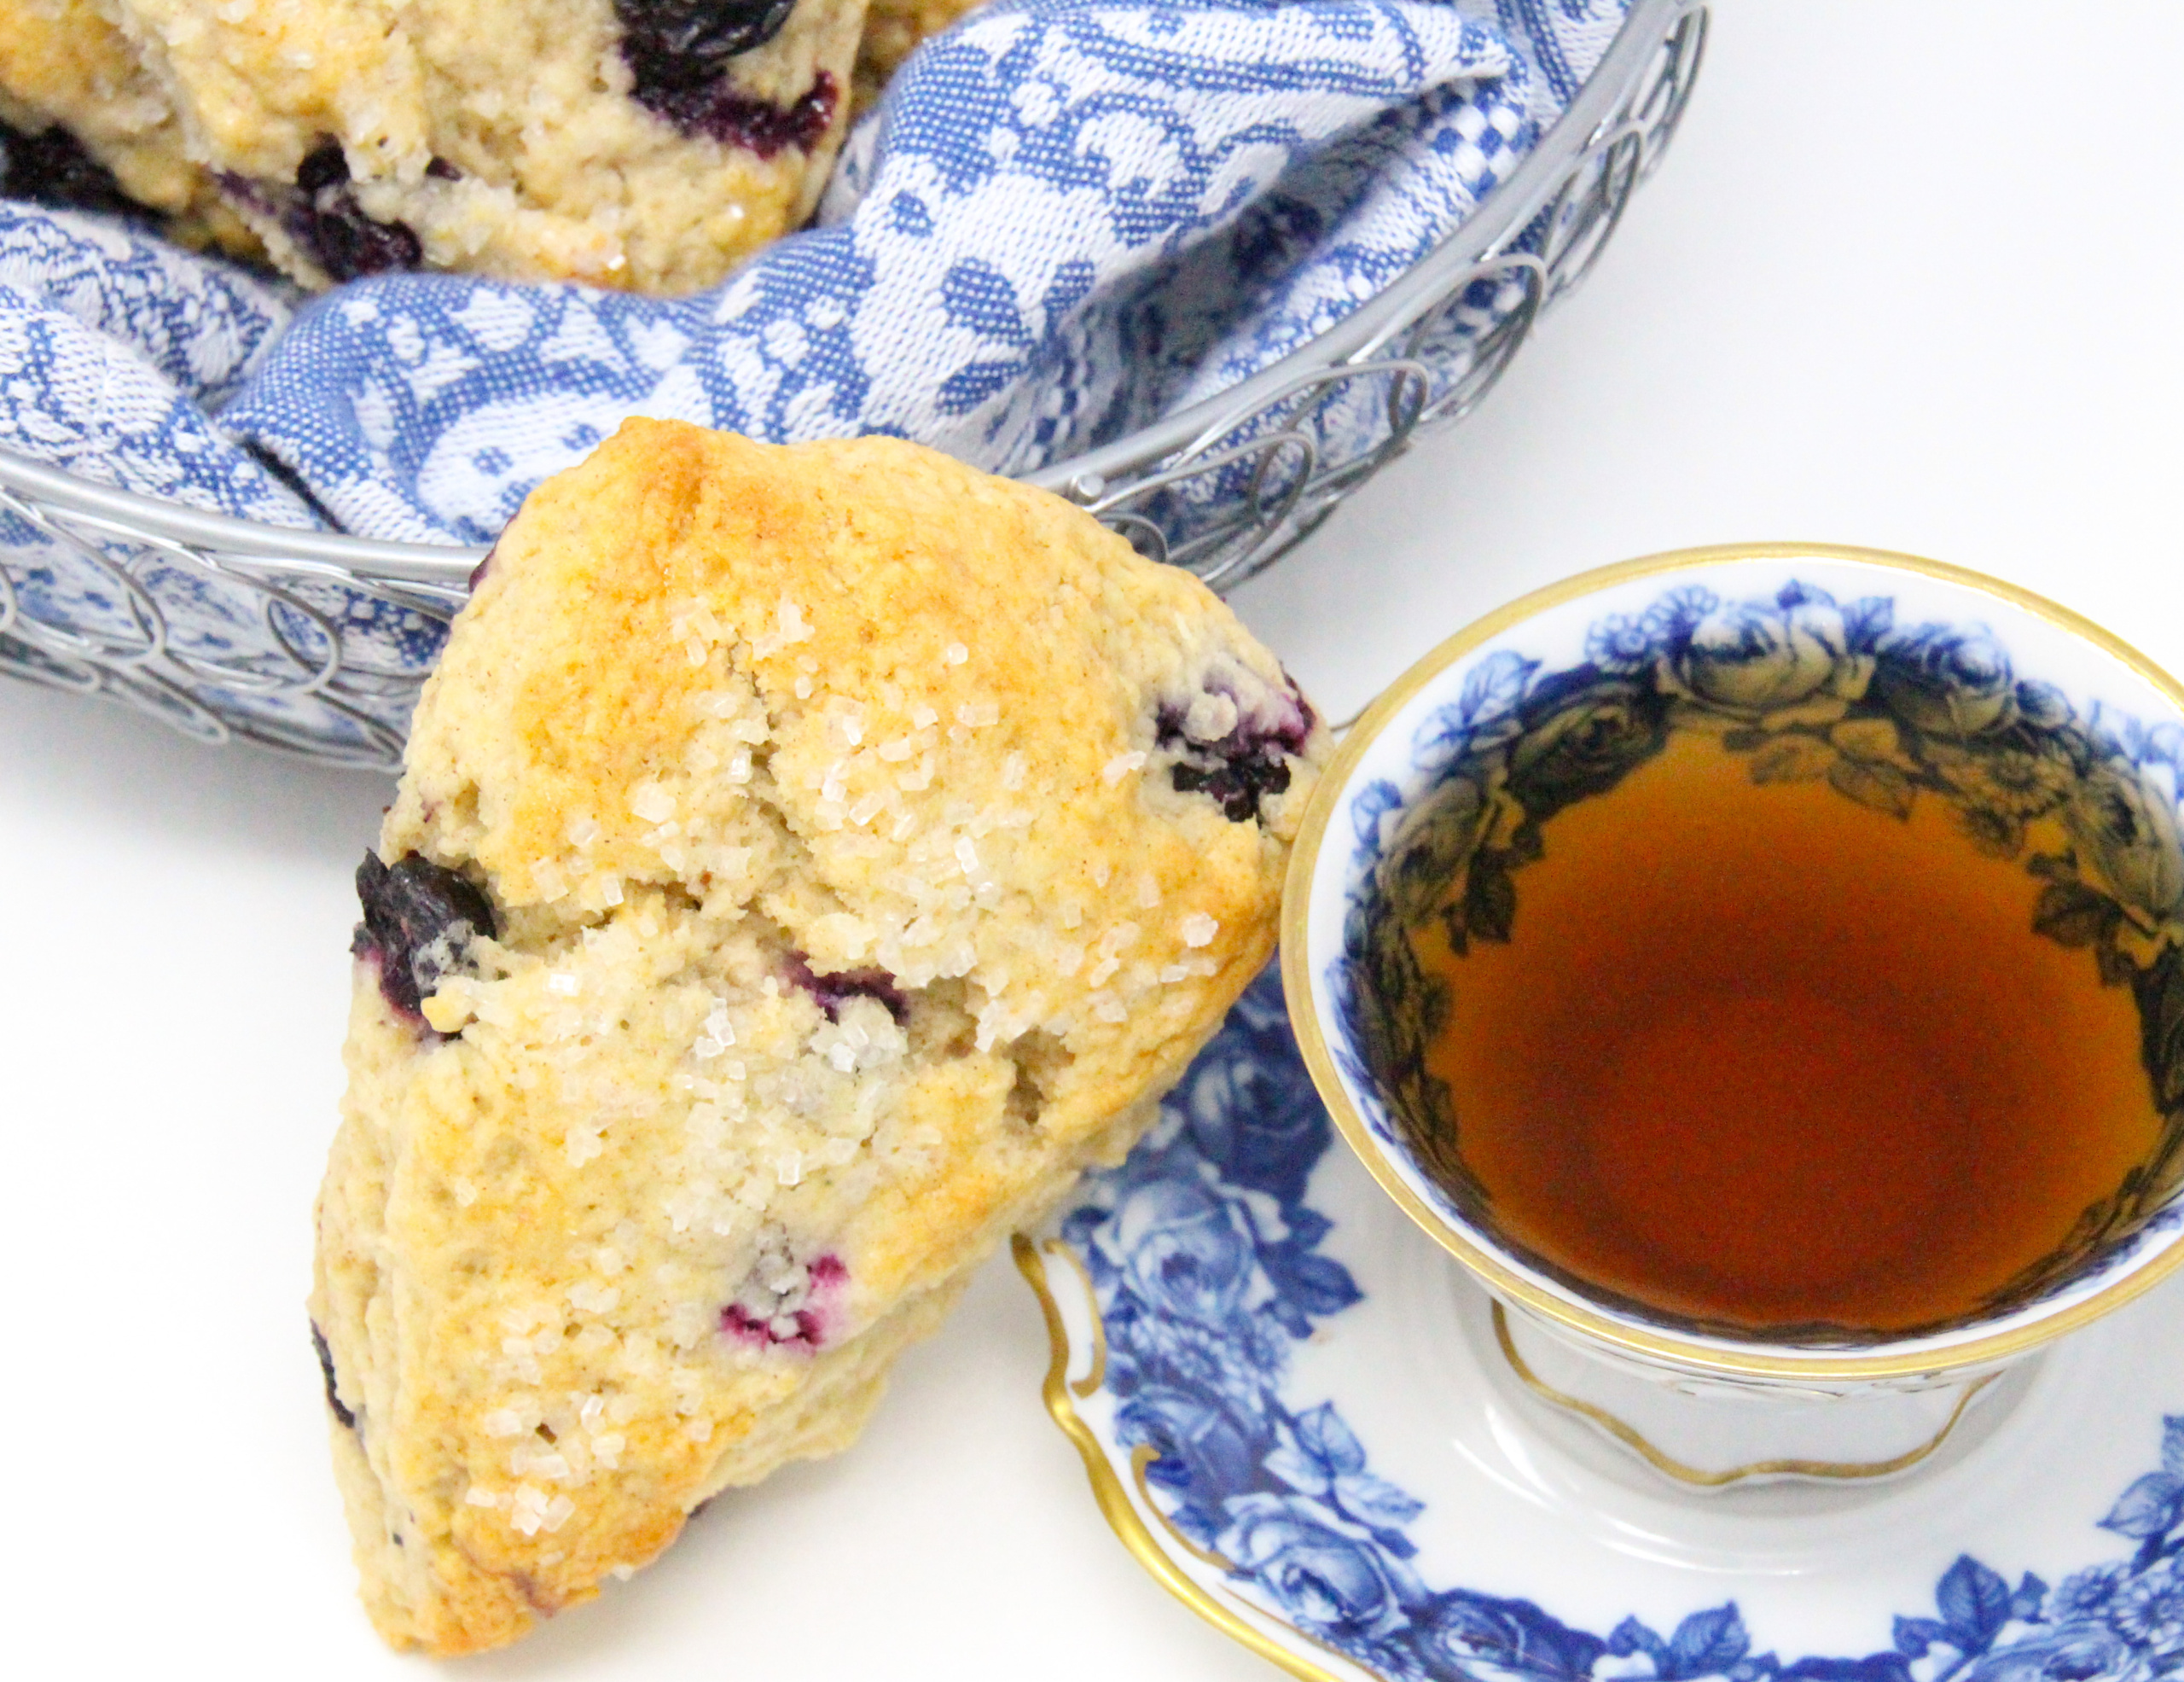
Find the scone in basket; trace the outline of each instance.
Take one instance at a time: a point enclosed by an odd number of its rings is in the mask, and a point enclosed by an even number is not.
[[[1071,498],[1148,554],[1226,590],[1268,566],[1319,526],[1339,503],[1427,430],[1461,420],[1490,392],[1544,311],[1583,280],[1673,134],[1700,65],[1708,13],[1696,0],[1634,0],[1606,55],[1549,132],[1445,242],[1333,329],[1249,380],[1116,442],[1028,475],[1032,482]],[[485,551],[298,533],[112,489],[0,451],[0,672],[54,687],[110,696],[209,743],[243,740],[336,765],[395,769],[414,701]]]

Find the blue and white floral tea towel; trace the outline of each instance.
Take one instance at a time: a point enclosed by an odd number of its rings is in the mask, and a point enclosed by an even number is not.
[[[283,486],[212,419],[266,359],[293,311],[293,293],[229,264],[199,258],[111,218],[57,212],[0,199],[0,446],[97,480],[200,508],[293,527],[322,525],[302,499]]]
[[[0,444],[105,480],[282,523],[332,522],[370,537],[486,542],[537,480],[581,456],[629,413],[678,416],[780,441],[865,432],[909,435],[996,470],[1025,471],[1112,439],[1264,367],[1343,317],[1446,236],[1536,141],[1612,40],[1623,0],[999,0],[918,52],[852,140],[816,228],[775,244],[712,291],[672,301],[443,276],[391,276],[353,283],[295,313],[284,290],[90,217],[0,206]]]

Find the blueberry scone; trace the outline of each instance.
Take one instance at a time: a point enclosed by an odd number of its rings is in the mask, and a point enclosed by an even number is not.
[[[256,254],[256,240],[224,201],[208,175],[188,160],[172,108],[138,62],[126,38],[91,0],[0,0],[0,195],[125,214],[144,208],[160,213],[170,233],[189,244],[218,242],[246,254]]]
[[[1284,860],[1327,735],[1277,664],[1195,579],[1150,562],[1066,502],[887,439],[769,447],[677,423],[632,420],[586,462],[537,489],[501,538],[419,707],[401,790],[363,873],[347,1101],[320,1204],[315,1297],[339,1468],[370,1613],[388,1640],[449,1654],[499,1644],[658,1553],[701,1500],[852,1440],[899,1350],[937,1324],[974,1266],[1011,1230],[1040,1218],[1087,1165],[1118,1161],[1271,948]]]
[[[430,267],[671,293],[698,289],[810,213],[845,127],[864,0],[0,0],[0,38],[61,32],[90,68],[64,69],[0,46],[0,115],[23,131],[64,123],[130,195],[160,211],[217,202],[293,276],[316,286],[388,270]],[[74,90],[95,74],[122,92],[102,107]]]
[[[859,110],[875,102],[897,68],[925,38],[946,29],[985,0],[869,0],[855,67],[855,90]]]

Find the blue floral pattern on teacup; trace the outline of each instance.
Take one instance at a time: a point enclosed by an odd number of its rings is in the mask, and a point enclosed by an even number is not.
[[[1335,1229],[1307,1194],[1333,1133],[1288,1029],[1276,970],[1268,969],[1163,1106],[1160,1121],[1123,1167],[1088,1179],[1061,1231],[1088,1264],[1108,1353],[1104,1381],[1122,1453],[1149,1446],[1146,1483],[1159,1512],[1182,1543],[1223,1564],[1234,1591],[1312,1642],[1334,1649],[1386,1682],[2032,1682],[2094,1678],[2145,1682],[2184,1671],[2184,1414],[2164,1420],[2158,1469],[2136,1479],[2099,1522],[2134,1550],[2071,1574],[2054,1586],[2028,1573],[2014,1584],[1978,1557],[1961,1554],[1936,1581],[1931,1612],[1895,1618],[1890,1647],[1861,1655],[1784,1657],[1758,1650],[1735,1601],[1690,1611],[1665,1633],[1633,1616],[1600,1634],[1563,1622],[1535,1602],[1431,1583],[1408,1531],[1424,1504],[1372,1471],[1370,1452],[1329,1399],[1294,1394],[1290,1353],[1318,1326],[1364,1299],[1352,1273],[1320,1248]]]
[[[1423,971],[1409,933],[1438,921],[1455,952],[1512,938],[1523,868],[1542,855],[1542,825],[1567,806],[1606,794],[1682,731],[1706,731],[1745,760],[1755,783],[1823,781],[1846,798],[1899,819],[1927,799],[1946,805],[1971,847],[2022,863],[2032,878],[2035,930],[2088,955],[2105,984],[2130,988],[2143,1027],[2143,1057],[2164,1127],[2152,1155],[2108,1198],[2088,1209],[2057,1251],[1998,1289],[1977,1317],[2012,1312],[2115,1266],[2184,1217],[2171,1203],[2184,1173],[2184,827],[2179,818],[2184,727],[2146,725],[2096,705],[2081,713],[2056,687],[2019,673],[2007,646],[1985,624],[1898,623],[1896,599],[1879,594],[1846,602],[1797,580],[1768,596],[1734,601],[1697,583],[1670,588],[1641,612],[1604,614],[1587,629],[1584,660],[1559,671],[1507,646],[1473,660],[1455,695],[1414,729],[1408,788],[1381,780],[1359,789],[1349,806],[1356,842],[1340,953],[1328,974],[1340,1030],[1332,1051],[1357,1090],[1385,1095],[1385,1109],[1365,1105],[1368,1125],[1432,1173],[1467,1221],[1496,1233],[1490,1198],[1463,1160],[1450,1094],[1426,1068],[1426,1047],[1451,1005],[1445,982]],[[1751,1332],[1664,1313],[1581,1281],[1502,1234],[1498,1241],[1540,1272],[1612,1307],[1691,1332]],[[1862,1335],[1840,1328],[1797,1328],[1799,1341],[1857,1342]]]
[[[1862,696],[1873,675],[1875,659],[1858,624],[1822,592],[1793,588],[1775,599],[1723,604],[1706,592],[1682,592],[1655,632],[1665,647],[1657,657],[1658,685],[1664,690],[1733,718],[1758,721],[1832,721]]]

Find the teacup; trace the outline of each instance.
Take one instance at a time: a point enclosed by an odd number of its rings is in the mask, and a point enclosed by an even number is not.
[[[1293,853],[1283,914],[1283,978],[1304,1058],[1341,1131],[1385,1191],[1491,1294],[1501,1350],[1515,1377],[1544,1401],[1589,1421],[1668,1477],[1701,1489],[1761,1480],[1889,1478],[1924,1463],[2008,1368],[2149,1289],[2184,1260],[2184,867],[2176,796],[2184,778],[2184,688],[2109,633],[2017,587],[1916,557],[1831,546],[1769,544],[1682,550],[1589,573],[1525,597],[1458,633],[1400,678],[1351,729],[1317,792]],[[2030,965],[2082,980],[2082,999],[2052,1018],[2072,1103],[2118,1106],[2117,1159],[2053,1150],[2025,1130],[2029,1180],[1989,1217],[1972,1191],[1952,1191],[1966,1236],[1904,1241],[1900,1267],[1849,1264],[1842,1301],[1888,1301],[1898,1281],[1955,1257],[2035,1245],[1965,1297],[1874,1309],[1871,1323],[1821,1312],[1787,1320],[1717,1307],[1750,1284],[1711,1253],[1665,1261],[1658,1281],[1594,1262],[1613,1247],[1556,1236],[1524,1211],[1558,1198],[1565,1219],[1590,1219],[1604,1156],[1656,1149],[1608,1106],[1561,1157],[1569,1186],[1525,1186],[1498,1139],[1564,1120],[1522,1112],[1527,1086],[1495,1065],[1497,1045],[1463,1038],[1492,1013],[1467,1007],[1473,952],[1525,950],[1529,884],[1574,848],[1619,847],[1617,812],[1658,812],[1734,786],[1737,800],[1892,857],[1912,830],[1965,849],[1966,878],[2023,933],[2014,964],[1978,985],[2037,990]],[[1713,1097],[1730,1057],[1645,1064],[1642,997],[1601,1029],[1603,1067],[1683,1069]],[[2042,1048],[1955,1044],[1943,1013],[1906,1064],[1935,1066],[1943,1109],[1963,1091],[1949,1076]],[[1722,1013],[1818,1010],[1803,991],[1774,999],[1767,976],[1730,977]],[[1697,1167],[1658,1154],[1635,1167],[1648,1196],[1687,1194]],[[1865,1190],[1854,1177],[1812,1192],[1821,1225]],[[1734,1176],[1743,1159],[1711,1144],[1699,1168]],[[1601,1200],[1599,1222],[1621,1229],[1637,1217]],[[1876,1152],[1885,1157],[1895,1119],[1876,1115]],[[1711,783],[1668,767],[1705,765],[1733,780]],[[1794,1018],[1784,1028],[1802,1045],[1821,1028]],[[1658,1231],[1627,1252],[1668,1256]],[[1459,1093],[1453,1068],[1489,1071]],[[2041,1196],[2065,1213],[2042,1227]],[[1917,940],[1954,938],[1947,918]]]

